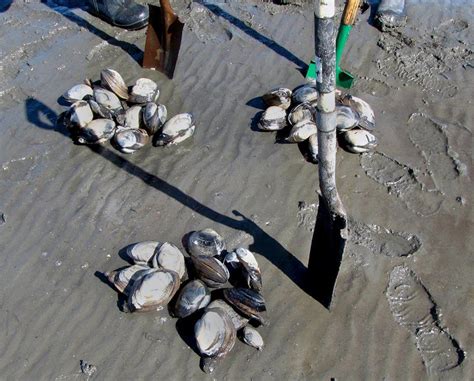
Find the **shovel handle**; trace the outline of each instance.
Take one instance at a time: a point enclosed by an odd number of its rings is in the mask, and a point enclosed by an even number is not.
[[[353,25],[355,22],[357,16],[357,12],[360,6],[361,0],[347,0],[345,6],[342,18],[342,24],[347,25]]]

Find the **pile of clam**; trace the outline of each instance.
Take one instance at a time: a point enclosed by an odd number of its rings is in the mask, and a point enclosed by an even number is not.
[[[140,78],[129,89],[122,77],[116,70],[106,69],[100,73],[100,82],[95,84],[88,80],[69,89],[63,96],[71,105],[64,116],[64,123],[77,143],[84,144],[98,144],[111,140],[112,145],[123,153],[132,153],[142,148],[152,140],[155,146],[161,146],[179,143],[193,135],[195,128],[193,117],[190,113],[178,114],[167,120],[167,111],[166,106],[157,102],[160,94],[158,86],[153,80],[146,78]]]
[[[307,84],[299,87],[292,91],[286,88],[277,88],[262,96],[263,100],[268,108],[262,113],[258,125],[261,130],[268,131],[288,130],[285,141],[291,143],[301,143],[307,141],[310,158],[313,162],[318,162],[318,150],[316,116],[317,112],[316,107],[318,99],[318,92],[314,86]],[[377,146],[377,139],[371,132],[375,127],[375,119],[373,110],[368,103],[359,98],[336,91],[336,124],[339,145],[346,150],[353,153],[360,153],[372,150]]]
[[[171,315],[194,324],[194,343],[202,359],[201,366],[204,371],[209,373],[213,371],[217,363],[227,355],[233,348],[237,337],[247,344],[261,350],[264,344],[261,336],[254,327],[265,323],[265,301],[261,294],[262,288],[262,279],[260,269],[253,253],[241,246],[232,251],[226,251],[224,239],[211,228],[189,233],[185,247],[190,257],[185,256],[174,244],[166,242],[148,241],[132,244],[125,248],[126,258],[132,265],[105,274],[114,288],[126,297],[126,309],[131,312],[162,310],[167,305]]]

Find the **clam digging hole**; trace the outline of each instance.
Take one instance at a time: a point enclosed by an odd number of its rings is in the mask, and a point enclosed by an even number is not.
[[[421,356],[428,373],[440,372],[451,369],[461,364],[465,356],[464,352],[456,341],[441,324],[439,319],[440,311],[427,290],[413,271],[403,265],[393,268],[390,274],[388,286],[385,293],[391,313],[398,324],[405,328],[413,335],[417,349]]]

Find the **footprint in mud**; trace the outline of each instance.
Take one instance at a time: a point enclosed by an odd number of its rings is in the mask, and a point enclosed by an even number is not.
[[[360,160],[361,165],[367,175],[376,182],[386,187],[389,194],[393,194],[401,200],[409,210],[421,216],[427,216],[432,215],[438,212],[440,208],[444,198],[441,192],[437,190],[426,190],[423,185],[417,178],[413,169],[380,152],[367,153],[362,154]]]
[[[414,337],[415,342],[424,364],[429,373],[445,371],[461,364],[464,359],[464,353],[455,339],[441,325],[439,318],[440,312],[432,297],[413,271],[402,265],[394,268],[390,274],[388,286],[385,293],[392,315],[397,323],[408,330]]]
[[[459,155],[450,147],[447,134],[446,135],[445,127],[421,113],[415,113],[410,116],[408,123],[409,128],[408,132],[410,140],[420,152],[425,159],[427,168],[437,188],[446,194],[453,185],[453,180],[455,180],[460,176],[465,176],[467,172],[467,166],[459,160]]]
[[[350,239],[355,245],[359,245],[367,248],[376,254],[384,255],[390,257],[406,257],[411,255],[418,251],[422,244],[421,240],[416,235],[405,232],[396,232],[380,226],[374,225],[369,225],[351,220],[349,221]]]

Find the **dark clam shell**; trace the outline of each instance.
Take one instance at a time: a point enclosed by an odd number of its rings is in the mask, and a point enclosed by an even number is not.
[[[188,240],[188,250],[191,256],[213,256],[220,255],[225,248],[225,243],[222,237],[216,232],[212,229],[208,228],[203,230],[202,230],[191,233]]]
[[[265,301],[262,295],[257,292],[256,291],[244,288],[230,288],[223,291],[224,298],[241,313],[245,316],[254,319],[261,324],[265,324],[265,320],[262,315],[266,310]]]
[[[224,264],[216,258],[212,257],[204,256],[199,256],[195,257],[191,257],[191,258],[195,268],[198,278],[202,280],[204,283],[210,287],[217,288],[223,286],[228,280],[230,275],[228,270]]]
[[[177,298],[174,310],[175,317],[182,318],[187,317],[196,311],[207,306],[210,302],[211,298],[209,290],[203,282],[199,280],[193,280],[185,285],[181,290]]]
[[[286,109],[290,106],[291,102],[292,90],[285,88],[278,88],[272,90],[266,94],[263,95],[262,98],[265,103],[268,107],[271,106],[278,106],[284,109]]]

